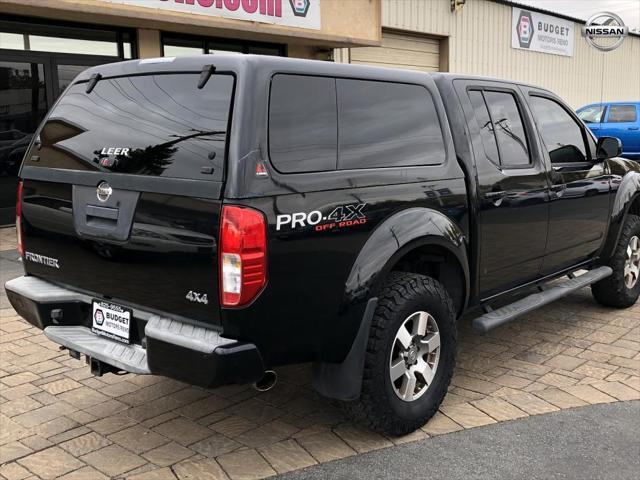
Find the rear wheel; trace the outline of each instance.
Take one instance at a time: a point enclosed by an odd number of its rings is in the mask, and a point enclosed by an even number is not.
[[[413,431],[423,425],[435,414],[447,391],[455,363],[456,337],[456,323],[452,300],[442,285],[432,278],[412,273],[393,272],[388,279],[379,297],[379,303],[373,319],[366,353],[361,396],[358,401],[347,404],[347,409],[356,420],[366,424],[374,430],[391,435],[402,435]]]
[[[629,215],[626,220],[616,249],[610,263],[613,272],[611,276],[593,285],[592,292],[595,299],[602,305],[617,308],[626,308],[635,304],[640,295],[640,217],[635,215]]]

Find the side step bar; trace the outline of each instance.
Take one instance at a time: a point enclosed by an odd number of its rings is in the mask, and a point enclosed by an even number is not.
[[[541,291],[519,300],[513,303],[487,313],[473,320],[472,324],[473,328],[482,333],[486,332],[540,307],[564,297],[575,291],[590,285],[610,276],[613,274],[613,270],[607,266],[603,266],[589,271],[578,277],[574,277],[547,290]]]

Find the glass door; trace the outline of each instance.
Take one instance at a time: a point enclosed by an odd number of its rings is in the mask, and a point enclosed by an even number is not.
[[[49,99],[47,81],[48,62],[44,59],[34,58],[28,61],[6,58],[0,58],[0,226],[15,223],[15,203],[18,171],[23,157],[33,134],[46,113]]]
[[[23,157],[34,133],[47,111],[73,79],[87,67],[133,58],[135,50],[132,32],[120,29],[106,30],[100,27],[68,23],[41,22],[17,17],[3,16],[0,20],[0,226],[13,224],[15,220],[15,203],[18,171]]]
[[[17,191],[18,171],[33,134],[49,109],[65,89],[79,73],[92,66],[113,62],[114,58],[104,57],[86,57],[74,55],[31,55],[27,58],[6,54],[0,55],[0,226],[13,224],[15,220],[15,200]]]

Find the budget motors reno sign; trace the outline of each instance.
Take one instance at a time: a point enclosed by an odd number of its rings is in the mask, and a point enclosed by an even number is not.
[[[187,13],[215,16],[297,27],[317,30],[321,28],[320,0],[100,0],[109,3],[122,4]]]
[[[574,23],[556,17],[518,8],[513,6],[512,11],[512,48],[565,56],[572,56],[574,43]]]

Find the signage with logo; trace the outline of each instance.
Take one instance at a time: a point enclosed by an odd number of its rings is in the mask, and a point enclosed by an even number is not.
[[[317,30],[321,28],[320,0],[100,0],[105,2],[130,5],[186,13],[214,16],[297,27]]]
[[[628,34],[628,28],[619,16],[610,12],[602,12],[594,15],[587,20],[586,24],[582,29],[582,34],[588,44],[597,49],[605,52],[613,50],[620,46]]]
[[[565,56],[572,56],[574,43],[574,22],[565,20],[552,16],[519,8],[513,6],[512,11],[512,48]]]

